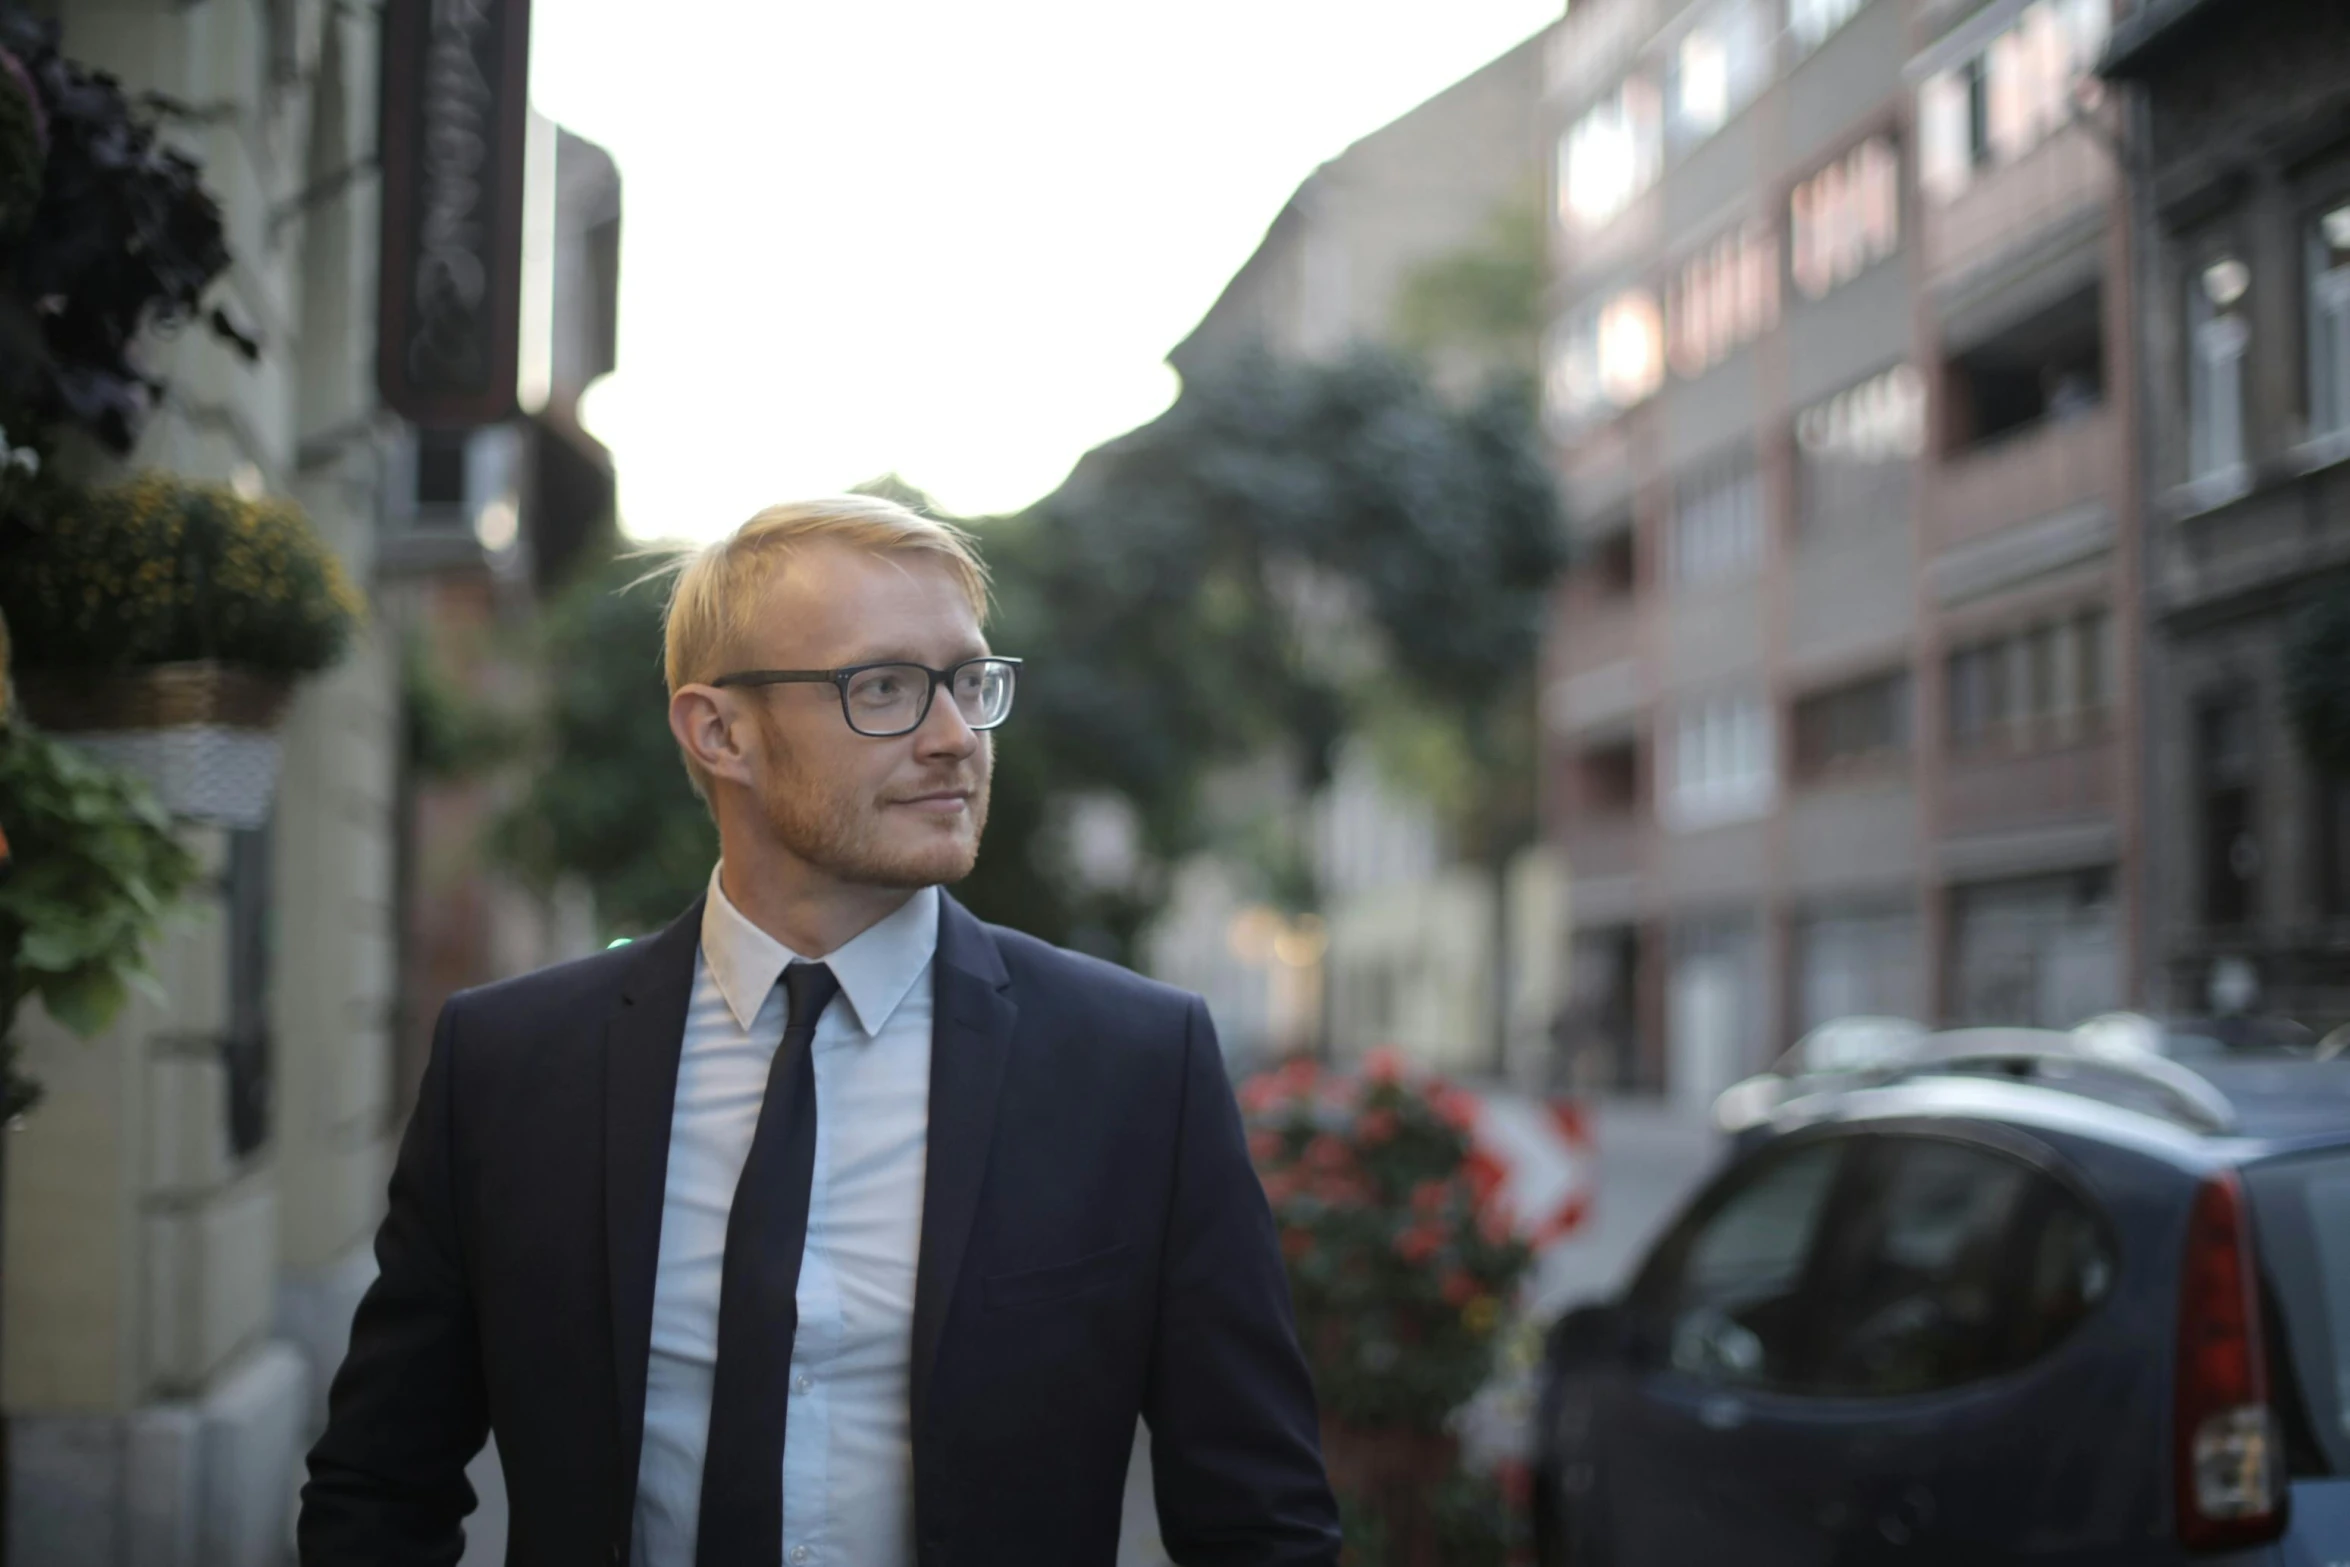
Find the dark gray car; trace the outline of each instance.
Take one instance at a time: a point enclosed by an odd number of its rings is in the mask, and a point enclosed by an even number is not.
[[[2185,1092],[2170,1065],[2142,1074],[2125,1062],[2010,1049],[1935,1061],[1787,1103],[1669,1228],[1621,1302],[1571,1314],[1552,1331],[1538,1420],[1537,1534],[1544,1567],[2027,1561],[2079,1567],[2196,1561],[2332,1567],[2350,1563],[2350,1059],[2197,1061],[2198,1091]]]

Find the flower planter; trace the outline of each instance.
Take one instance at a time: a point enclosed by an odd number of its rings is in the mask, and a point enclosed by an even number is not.
[[[228,828],[254,828],[267,821],[281,765],[282,745],[278,730],[291,696],[291,680],[265,671],[207,661],[161,664],[122,672],[25,671],[16,676],[20,703],[32,720],[103,762],[144,780],[173,815]]]
[[[1430,1501],[1434,1492],[1457,1467],[1457,1441],[1450,1435],[1404,1426],[1362,1426],[1327,1418],[1321,1423],[1325,1465],[1333,1487],[1376,1513],[1385,1535],[1383,1559],[1393,1567],[1441,1567]]]

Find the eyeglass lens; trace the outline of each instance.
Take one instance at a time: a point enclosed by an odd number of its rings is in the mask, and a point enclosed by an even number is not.
[[[886,664],[863,670],[849,680],[844,694],[851,725],[861,733],[886,736],[911,731],[926,717],[932,688],[930,672],[919,664]],[[1012,665],[992,658],[958,665],[947,684],[964,722],[974,728],[992,728],[1008,716],[1013,694]]]

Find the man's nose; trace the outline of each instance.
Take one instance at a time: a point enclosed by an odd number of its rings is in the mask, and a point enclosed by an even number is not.
[[[949,691],[941,688],[936,694],[929,712],[915,734],[916,752],[920,756],[961,758],[970,755],[978,745],[978,734],[964,717]]]

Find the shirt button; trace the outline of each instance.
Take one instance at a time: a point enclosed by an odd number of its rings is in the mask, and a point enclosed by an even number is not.
[[[812,1388],[812,1380],[807,1374],[803,1373],[794,1377],[791,1386],[793,1392],[800,1394],[807,1394]]]
[[[790,1553],[790,1561],[795,1564],[804,1564],[810,1560],[812,1554],[809,1547],[803,1544],[794,1547]]]

